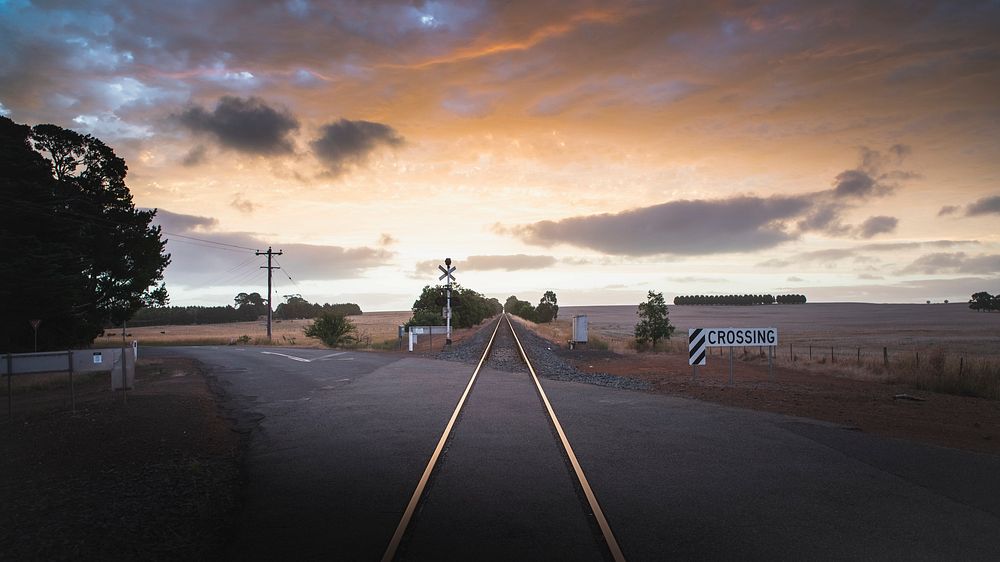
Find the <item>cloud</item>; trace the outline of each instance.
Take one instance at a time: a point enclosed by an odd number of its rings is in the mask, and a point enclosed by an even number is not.
[[[865,197],[873,192],[877,184],[875,180],[865,172],[860,170],[847,170],[837,175],[835,183],[834,194],[838,197]]]
[[[250,201],[243,198],[243,193],[235,193],[230,203],[230,206],[243,213],[250,214],[256,209],[256,205]]]
[[[950,205],[941,207],[937,215],[938,216],[943,216],[955,214],[959,210],[959,206]]]
[[[850,231],[850,227],[844,225],[841,221],[840,215],[845,208],[842,204],[822,204],[815,207],[804,219],[797,221],[797,227],[801,232],[816,231],[821,231],[834,236],[838,236],[846,234]]]
[[[397,244],[399,240],[391,235],[387,233],[381,233],[377,242],[377,245],[381,247],[386,247]]]
[[[160,225],[163,231],[167,231],[179,233],[192,233],[203,232],[216,226],[218,222],[215,218],[201,216],[180,214],[171,212],[161,208],[157,210],[154,223]]]
[[[191,107],[175,117],[178,121],[193,132],[210,134],[223,146],[244,153],[260,155],[279,155],[293,152],[293,145],[288,135],[299,128],[299,121],[286,109],[272,107],[260,98],[254,97],[244,98],[229,96],[223,96],[211,112],[199,106]]]
[[[744,196],[717,200],[682,200],[615,213],[573,217],[557,221],[542,221],[508,230],[527,243],[544,246],[563,243],[593,249],[604,253],[637,256],[664,254],[689,255],[762,250],[795,238],[787,230],[783,222],[802,213],[811,204],[805,197],[760,197]]]
[[[970,256],[963,252],[955,252],[951,253],[935,253],[923,255],[897,273],[901,275],[920,273],[927,274],[955,273],[964,274],[990,274],[1000,272],[1000,254],[983,254],[976,256]]]
[[[516,254],[517,255],[474,255],[455,263],[467,271],[478,271],[501,270],[509,271],[542,269],[555,265],[557,261],[553,256]]]
[[[203,145],[197,145],[188,151],[182,159],[181,164],[186,167],[193,167],[199,165],[206,159],[207,153],[207,148]]]
[[[363,164],[379,146],[395,147],[404,144],[404,139],[392,127],[379,123],[361,120],[355,121],[341,119],[321,127],[321,135],[311,143],[312,151],[332,175],[336,176],[345,172],[350,166]]]
[[[966,216],[975,216],[989,214],[1000,214],[1000,195],[995,195],[993,196],[984,197],[969,205],[966,210]]]
[[[275,283],[288,282],[289,276],[296,281],[357,278],[369,269],[386,265],[394,254],[382,248],[329,246],[306,244],[275,244],[250,233],[215,231],[218,222],[215,218],[174,213],[160,209],[153,222],[171,233],[164,236],[168,241],[167,248],[173,258],[165,273],[167,285],[178,284],[190,287],[249,285],[265,280],[259,268],[260,260],[250,248],[264,249],[270,246],[284,253],[276,259],[283,272],[274,276]]]
[[[864,221],[857,231],[860,237],[868,239],[880,234],[893,232],[896,228],[898,224],[898,219],[890,216],[873,216]]]
[[[688,276],[681,277],[669,277],[668,281],[676,283],[728,283],[729,279],[708,277]]]
[[[862,199],[875,195],[884,195],[893,191],[898,186],[891,180],[905,180],[920,177],[915,172],[888,168],[902,164],[903,160],[912,153],[912,149],[907,145],[895,144],[884,153],[863,146],[859,149],[860,157],[857,169],[846,170],[836,176],[834,184],[834,197],[839,198],[858,198]]]
[[[798,238],[801,234],[816,231],[835,237],[855,234],[867,238],[894,230],[898,220],[887,216],[872,217],[858,227],[843,224],[842,214],[864,199],[889,193],[895,186],[883,181],[889,173],[884,168],[890,163],[898,163],[910,150],[903,145],[894,145],[884,154],[862,146],[858,169],[845,171],[838,175],[833,189],[792,196],[770,196],[741,195],[724,199],[680,200],[614,213],[572,217],[556,221],[549,220],[511,227],[494,225],[494,232],[516,236],[526,243],[543,246],[567,244],[599,251],[606,254],[634,256],[667,255],[696,255],[764,250]]]
[[[803,282],[806,281],[802,278],[795,276],[791,276],[786,279],[787,282]]]

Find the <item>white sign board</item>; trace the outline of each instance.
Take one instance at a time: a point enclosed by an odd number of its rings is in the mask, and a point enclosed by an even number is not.
[[[103,362],[103,357],[101,352],[94,352],[93,355],[93,363],[96,364],[102,364]]]
[[[714,347],[776,346],[778,341],[777,329],[773,328],[697,328],[689,330],[689,365],[706,365],[706,359],[705,347]]]

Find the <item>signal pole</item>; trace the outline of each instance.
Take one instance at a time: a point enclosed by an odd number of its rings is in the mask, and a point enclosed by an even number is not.
[[[260,266],[260,268],[268,270],[267,307],[267,337],[269,341],[272,339],[272,274],[273,269],[279,269],[279,266],[272,266],[272,258],[276,255],[283,255],[283,251],[273,252],[269,245],[267,252],[256,251],[256,255],[267,255],[267,266]]]

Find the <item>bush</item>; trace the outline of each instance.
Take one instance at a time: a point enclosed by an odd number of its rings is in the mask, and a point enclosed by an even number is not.
[[[341,345],[349,345],[355,341],[356,326],[344,316],[330,313],[325,313],[314,320],[312,324],[304,329],[305,336],[317,338],[332,348]]]

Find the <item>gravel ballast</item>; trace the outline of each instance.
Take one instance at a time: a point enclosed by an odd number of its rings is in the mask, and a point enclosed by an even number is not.
[[[536,372],[541,377],[556,380],[577,382],[631,390],[647,390],[651,387],[647,382],[628,377],[624,377],[603,373],[584,373],[567,363],[553,352],[558,346],[527,329],[515,319],[512,323],[519,339],[529,357]],[[496,321],[491,321],[485,325],[475,334],[452,346],[452,349],[438,353],[437,359],[477,364],[496,325]],[[498,341],[494,342],[493,357],[488,358],[486,366],[499,370],[521,372],[526,370],[513,341],[506,329],[505,321],[498,332]]]

